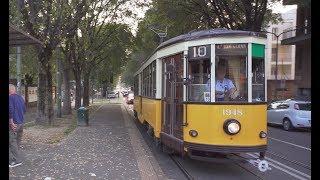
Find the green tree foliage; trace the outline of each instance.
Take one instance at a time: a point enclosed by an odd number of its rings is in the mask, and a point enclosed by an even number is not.
[[[132,35],[128,26],[123,24],[114,24],[112,25],[106,25],[106,28],[117,29],[117,31],[113,34],[112,39],[109,40],[114,43],[111,43],[102,50],[102,56],[98,58],[101,59],[100,60],[93,70],[93,73],[97,75],[96,78],[96,86],[101,87],[106,86],[115,85],[116,81],[115,80],[128,62],[130,58],[130,54],[132,47],[133,35]],[[109,83],[111,79],[113,79],[113,83]]]
[[[43,42],[44,46],[39,46],[36,48],[38,61],[38,91],[37,114],[36,122],[42,124],[52,124],[54,112],[53,110],[52,87],[53,84],[52,79],[52,59],[53,51],[61,41],[61,39],[69,33],[81,19],[84,14],[83,8],[85,7],[86,1],[77,0],[63,1],[59,0],[37,1],[31,1],[17,0],[17,8],[21,18],[21,27],[31,35]],[[75,10],[76,14],[69,13]],[[74,18],[72,22],[68,21],[73,18]],[[17,12],[12,9],[12,13]]]
[[[21,70],[21,75],[23,80],[26,74],[27,75],[31,76],[32,81],[29,83],[33,85],[37,84],[37,78],[38,74],[36,70],[38,65],[37,57],[37,53],[34,47],[32,46],[25,46],[21,47],[21,65],[22,63]],[[9,77],[15,79],[17,70],[16,64],[17,58],[16,49],[15,47],[9,49]]]
[[[160,42],[156,34],[150,30],[150,27],[167,27],[167,39],[195,30],[215,28],[224,28],[236,30],[246,30],[259,31],[267,25],[270,21],[277,22],[280,18],[279,14],[273,14],[268,5],[280,1],[278,0],[269,1],[265,0],[188,0],[154,0],[151,7],[147,12],[144,19],[139,23],[137,35],[135,41],[135,52],[144,53],[150,55]]]

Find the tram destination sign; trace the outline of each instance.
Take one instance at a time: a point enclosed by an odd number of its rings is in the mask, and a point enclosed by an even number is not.
[[[215,54],[218,55],[247,55],[247,44],[245,43],[241,43],[236,44],[216,44],[215,47]]]
[[[191,60],[195,60],[206,59],[210,58],[211,52],[211,50],[210,45],[204,45],[200,46],[196,46],[190,47],[188,49],[188,58]]]

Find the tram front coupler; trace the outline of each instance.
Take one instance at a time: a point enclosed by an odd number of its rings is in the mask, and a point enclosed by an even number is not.
[[[256,159],[250,159],[248,162],[259,169],[260,172],[266,172],[267,170],[271,170],[270,166],[269,168],[269,164],[266,160],[258,158]]]

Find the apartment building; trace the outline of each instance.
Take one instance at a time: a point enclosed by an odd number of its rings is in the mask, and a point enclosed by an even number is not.
[[[292,36],[288,36],[281,41],[281,44],[286,45],[293,45],[296,47],[295,78],[295,88],[294,97],[298,99],[307,100],[311,100],[311,0],[283,0],[283,5],[297,5],[296,23],[296,27],[294,32],[293,32]]]
[[[267,34],[267,41],[266,52],[267,64],[266,71],[268,83],[268,100],[274,100],[276,95],[281,99],[290,98],[294,96],[294,89],[295,69],[295,65],[296,47],[293,45],[282,45],[280,40],[293,36],[294,31],[292,31],[296,25],[296,9],[292,9],[281,14],[283,21],[277,24],[270,24],[266,31],[279,35],[278,44],[278,72],[276,78],[276,66],[277,38],[276,36],[270,33]]]

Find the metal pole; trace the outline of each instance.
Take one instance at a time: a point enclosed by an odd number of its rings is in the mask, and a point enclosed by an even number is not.
[[[163,42],[164,38],[162,37],[160,37],[160,44]]]
[[[277,93],[278,95],[277,90],[278,86],[279,88],[278,83],[278,41],[279,35],[276,35],[276,42],[277,40],[276,45],[276,64],[275,77],[276,81],[275,85],[276,83],[276,87],[275,96],[277,100],[278,98]]]
[[[61,76],[62,78],[61,73],[61,61],[59,57],[57,60],[57,68],[58,66],[57,73],[57,88],[58,86],[57,95],[57,105],[58,109],[57,113],[57,117],[60,118],[62,117],[61,106],[61,97],[62,99],[61,94]]]
[[[19,46],[17,46],[17,66],[16,64],[17,72],[17,91],[20,95],[21,93],[21,47]]]

